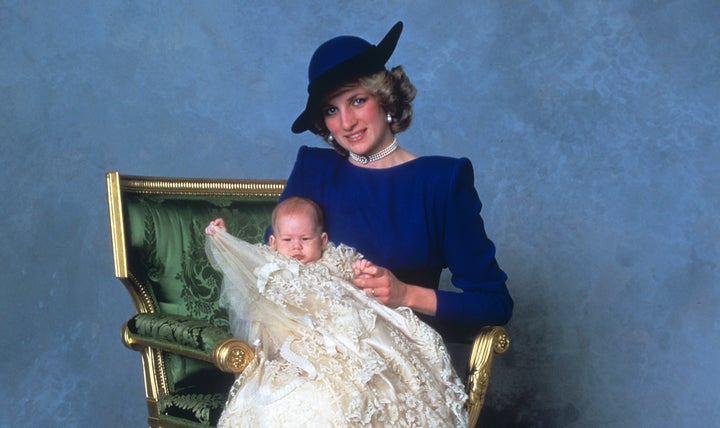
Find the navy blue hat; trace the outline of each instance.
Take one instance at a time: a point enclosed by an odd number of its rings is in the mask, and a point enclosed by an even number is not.
[[[318,97],[323,96],[345,83],[360,77],[368,75],[384,69],[387,61],[394,51],[403,28],[403,22],[397,22],[381,41],[378,45],[373,45],[361,38],[353,36],[339,36],[329,40],[318,47],[311,59],[308,71],[308,98],[305,109],[294,122],[291,129],[295,133],[301,133],[307,130],[317,131],[311,129],[314,111]]]

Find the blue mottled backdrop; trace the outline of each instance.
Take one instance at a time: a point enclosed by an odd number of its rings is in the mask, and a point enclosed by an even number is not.
[[[288,127],[304,104],[306,62],[319,41],[346,32],[378,41],[398,18],[407,25],[391,64],[403,64],[419,90],[414,126],[400,137],[401,144],[418,155],[439,154],[470,157],[477,171],[476,184],[484,203],[484,217],[516,301],[511,351],[496,361],[484,421],[495,427],[715,427],[720,419],[720,277],[720,9],[715,1],[616,0],[295,2],[291,1],[0,1],[0,231],[0,310],[3,344],[0,349],[0,427],[141,427],[146,417],[139,355],[121,346],[118,328],[132,312],[131,300],[113,274],[104,183],[104,172],[181,176],[286,178],[300,144],[321,145],[312,135],[292,136]]]

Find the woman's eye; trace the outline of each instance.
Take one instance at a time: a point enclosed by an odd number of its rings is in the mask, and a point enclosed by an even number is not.
[[[353,105],[356,106],[358,106],[364,104],[366,100],[366,98],[355,98],[353,101]]]
[[[324,115],[326,116],[330,116],[334,115],[337,111],[338,110],[334,107],[329,107],[324,110]]]

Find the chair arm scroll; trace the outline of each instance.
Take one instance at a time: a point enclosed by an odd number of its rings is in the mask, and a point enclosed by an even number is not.
[[[510,339],[508,333],[503,327],[495,326],[488,326],[482,328],[476,336],[474,342],[469,363],[468,379],[466,387],[466,391],[468,395],[468,399],[465,406],[469,415],[470,427],[474,427],[478,418],[484,402],[489,383],[491,365],[493,355],[506,352],[510,344]]]
[[[248,344],[238,339],[231,338],[224,341],[215,349],[214,356],[214,363],[221,371],[232,373],[241,373],[250,363],[254,358],[254,353]]]
[[[175,315],[152,313],[141,313],[134,316],[124,324],[121,330],[121,337],[124,344],[131,349],[138,351],[148,347],[213,363],[220,370],[231,373],[241,373],[254,358],[254,353],[248,344],[234,337],[227,331],[202,320]]]

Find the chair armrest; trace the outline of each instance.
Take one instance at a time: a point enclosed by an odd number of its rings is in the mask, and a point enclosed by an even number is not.
[[[504,328],[497,326],[488,326],[482,328],[475,337],[469,363],[468,378],[466,388],[468,395],[468,399],[465,405],[469,415],[469,427],[475,427],[478,418],[483,405],[488,387],[493,354],[500,354],[506,352],[510,344],[510,339],[508,333]]]
[[[241,373],[254,358],[254,353],[248,344],[238,339],[232,337],[230,333],[205,321],[188,317],[167,314],[151,313],[141,313],[134,316],[121,327],[121,338],[124,344],[132,350],[139,351],[148,347],[213,363],[220,370],[231,373]]]

